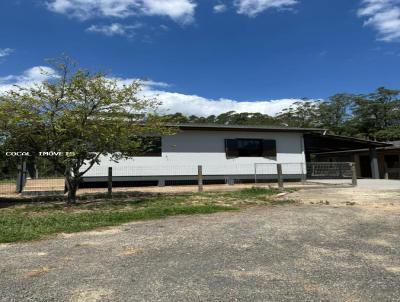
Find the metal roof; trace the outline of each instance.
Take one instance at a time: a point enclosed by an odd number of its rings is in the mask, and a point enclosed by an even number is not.
[[[350,150],[334,151],[327,152],[315,153],[317,155],[324,155],[324,154],[328,155],[341,154],[360,153],[369,152],[369,149],[367,148],[363,148],[365,149],[354,149]],[[379,151],[385,151],[396,150],[400,150],[400,146],[396,146],[392,145],[392,146],[381,147],[377,147],[376,150]]]
[[[181,129],[192,130],[202,130],[206,131],[206,130],[229,131],[247,131],[264,132],[262,131],[271,132],[324,132],[326,129],[314,128],[302,128],[294,127],[272,126],[248,125],[234,125],[212,124],[176,124],[171,126],[177,127]]]
[[[354,150],[374,148],[379,148],[393,146],[391,143],[387,143],[367,140],[344,136],[334,135],[326,135],[315,133],[311,133],[304,136],[305,146],[306,151],[310,153],[331,153],[344,151],[348,152]]]
[[[400,140],[396,140],[398,141],[391,141],[387,143],[391,143],[393,146],[397,147],[400,147]]]

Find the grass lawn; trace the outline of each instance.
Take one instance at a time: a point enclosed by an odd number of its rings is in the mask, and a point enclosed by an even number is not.
[[[83,231],[100,227],[113,226],[132,221],[163,218],[168,216],[179,215],[207,214],[222,211],[231,211],[238,210],[242,205],[266,204],[275,205],[294,202],[290,200],[275,200],[274,196],[281,191],[273,189],[253,188],[234,192],[222,193],[203,193],[183,195],[162,195],[138,198],[131,200],[96,201],[81,203],[68,207],[63,203],[55,203],[18,205],[0,209],[0,243],[35,240],[54,234],[63,232],[68,233]]]

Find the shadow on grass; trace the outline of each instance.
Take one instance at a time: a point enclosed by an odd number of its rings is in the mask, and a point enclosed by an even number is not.
[[[295,202],[290,200],[281,200],[273,198],[282,190],[267,188],[250,188],[238,191],[221,193],[200,193],[194,194],[138,196],[133,199],[109,200],[88,200],[69,206],[60,201],[51,203],[33,203],[0,209],[0,243],[35,240],[53,234],[62,232],[69,233],[89,230],[100,227],[113,226],[132,221],[164,218],[169,216],[180,215],[208,214],[223,211],[238,210],[238,207],[249,205],[280,205]]]

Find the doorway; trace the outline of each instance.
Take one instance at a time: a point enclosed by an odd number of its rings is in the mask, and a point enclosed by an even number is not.
[[[390,154],[384,156],[385,165],[385,169],[387,174],[386,177],[388,177],[390,179],[399,179],[400,177],[400,156],[396,154]]]
[[[360,155],[359,158],[360,163],[360,167],[361,177],[364,178],[372,178],[372,172],[371,168],[370,159],[369,155]]]

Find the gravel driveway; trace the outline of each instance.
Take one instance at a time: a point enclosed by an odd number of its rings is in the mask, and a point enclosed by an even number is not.
[[[105,230],[58,236],[52,239],[29,243],[0,245],[0,301],[211,301],[400,301],[400,198],[394,197],[386,201],[385,206],[349,205],[309,203],[272,207],[250,207],[239,212],[185,217],[175,217],[162,220],[133,223]]]

